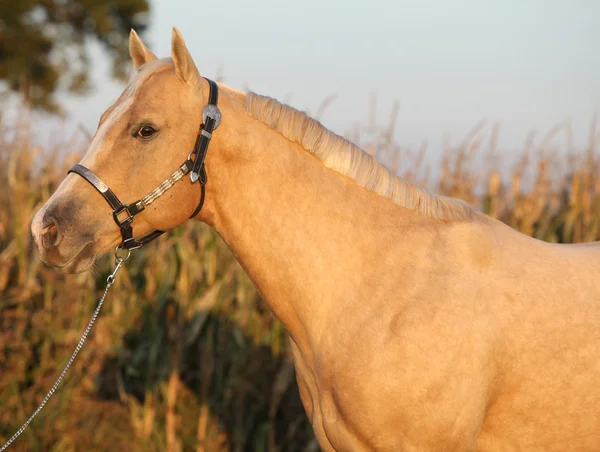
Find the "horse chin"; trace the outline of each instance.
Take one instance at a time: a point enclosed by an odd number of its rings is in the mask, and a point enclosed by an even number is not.
[[[59,270],[60,271],[73,274],[86,272],[92,267],[95,261],[95,255],[78,258],[67,266]]]
[[[93,243],[88,243],[77,253],[63,263],[52,262],[40,257],[41,261],[45,264],[54,268],[63,273],[68,273],[72,274],[77,273],[82,273],[90,269],[93,265],[97,256],[94,249]]]

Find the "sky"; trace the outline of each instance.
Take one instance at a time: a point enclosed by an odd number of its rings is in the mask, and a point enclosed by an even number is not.
[[[314,113],[322,101],[332,94],[336,96],[321,118],[322,122],[337,133],[346,134],[356,124],[368,122],[371,99],[375,95],[377,123],[387,124],[394,101],[401,103],[394,134],[402,146],[415,147],[426,141],[431,152],[440,151],[445,136],[456,145],[480,119],[500,124],[499,148],[506,151],[521,151],[527,134],[535,128],[540,136],[557,123],[568,121],[572,124],[574,143],[581,148],[587,144],[592,116],[600,110],[600,0],[506,0],[502,1],[392,0],[305,0],[298,2],[279,0],[222,0],[218,2],[191,0],[151,0],[151,27],[142,39],[160,57],[169,56],[172,25],[180,29],[202,75],[213,78],[222,73],[226,84],[239,89],[249,89],[284,101],[299,109]],[[80,123],[93,132],[102,112],[117,98],[124,86],[109,80],[110,65],[101,50],[95,47],[93,51],[94,92],[86,97],[65,98],[64,105],[68,113],[67,130]]]

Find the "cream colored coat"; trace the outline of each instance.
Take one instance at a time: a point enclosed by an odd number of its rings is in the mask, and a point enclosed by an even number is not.
[[[289,330],[301,397],[323,451],[600,451],[600,243],[577,246],[549,244],[529,238],[461,203],[429,195],[393,177],[356,147],[305,119],[300,113],[256,95],[239,93],[220,84],[219,106],[224,117],[210,145],[206,162],[208,173],[207,202],[197,219],[210,224],[228,244],[272,310]],[[106,113],[82,163],[98,174],[125,203],[146,194],[179,166],[193,146],[208,90],[178,32],[174,29],[172,59],[158,60],[132,32],[130,48],[138,74],[120,99]],[[112,249],[121,240],[107,204],[83,179],[70,174],[34,219],[32,229],[42,260],[73,272],[87,270],[97,255]],[[199,200],[198,187],[185,178],[134,220],[136,234],[175,227],[185,221]],[[159,130],[155,138],[145,141],[134,137],[136,129],[149,121]]]

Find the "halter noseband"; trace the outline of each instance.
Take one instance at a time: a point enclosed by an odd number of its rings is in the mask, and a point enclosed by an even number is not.
[[[203,121],[196,139],[194,148],[184,163],[170,176],[153,190],[140,199],[130,204],[123,204],[110,188],[97,176],[90,170],[84,166],[79,164],[74,165],[68,172],[77,174],[82,177],[88,182],[101,194],[111,207],[114,221],[120,229],[122,242],[118,247],[127,250],[133,250],[143,246],[162,235],[165,231],[156,230],[143,236],[137,241],[133,236],[133,229],[132,224],[134,217],[173,186],[177,182],[183,178],[186,174],[190,173],[190,180],[192,184],[198,181],[201,189],[201,197],[198,205],[190,217],[196,216],[203,206],[205,198],[205,186],[207,182],[207,175],[204,161],[209,144],[212,137],[212,133],[219,125],[221,118],[221,114],[217,106],[218,98],[218,89],[216,83],[210,79],[206,79],[209,83],[210,88],[209,95],[209,101],[203,111]]]

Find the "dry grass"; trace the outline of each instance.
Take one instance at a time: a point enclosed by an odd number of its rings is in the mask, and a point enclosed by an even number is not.
[[[233,450],[307,451],[318,450],[299,400],[285,333],[267,310],[225,245],[212,230],[189,222],[134,255],[119,276],[96,327],[62,387],[15,446],[14,450],[191,450],[202,451]],[[84,144],[73,141],[43,149],[30,145],[28,134],[4,128],[0,132],[0,337],[0,443],[7,439],[36,407],[66,362],[95,306],[110,267],[108,258],[100,262],[94,274],[64,276],[40,264],[30,244],[29,225],[35,211],[56,187]],[[568,143],[563,150],[550,146],[556,133],[569,133],[565,125],[554,129],[535,146],[533,139],[509,170],[497,169],[506,157],[496,150],[497,127],[476,126],[459,147],[446,149],[435,179],[426,163],[424,148],[413,151],[399,147],[393,136],[394,112],[388,127],[353,131],[349,138],[360,140],[377,157],[406,178],[438,192],[462,198],[524,233],[555,243],[600,240],[600,160],[595,147],[599,137],[593,121],[587,150],[576,154]]]

